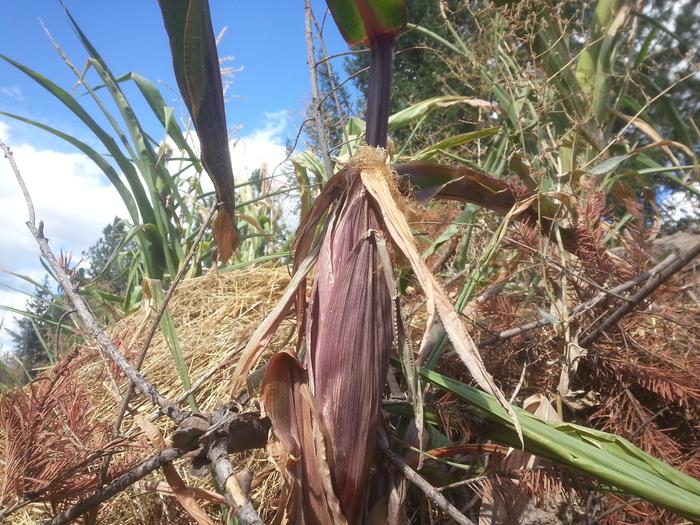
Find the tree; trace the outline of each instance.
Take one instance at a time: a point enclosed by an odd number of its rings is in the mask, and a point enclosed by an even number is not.
[[[55,327],[64,309],[57,302],[55,293],[51,290],[48,276],[45,276],[41,285],[37,285],[26,307],[27,315],[20,319],[15,330],[7,330],[15,346],[15,352],[17,357],[22,363],[26,371],[33,377],[35,368],[51,363],[54,359]]]
[[[114,294],[121,295],[125,293],[128,285],[128,271],[131,263],[126,256],[130,251],[136,248],[133,242],[124,243],[127,233],[127,227],[125,221],[115,216],[113,221],[105,226],[102,233],[102,237],[82,255],[88,264],[81,277],[90,280],[96,279],[101,290]]]

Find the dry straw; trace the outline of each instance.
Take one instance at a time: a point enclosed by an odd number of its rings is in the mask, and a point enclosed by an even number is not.
[[[221,273],[210,273],[202,277],[183,281],[174,294],[168,309],[173,319],[192,383],[196,385],[201,378],[207,377],[195,394],[201,410],[209,412],[232,401],[231,377],[238,353],[254,330],[276,303],[289,280],[288,269],[266,266]],[[155,493],[140,482],[104,504],[100,510],[99,523],[120,524],[188,522],[182,510],[172,498]],[[88,347],[80,352],[90,356],[78,371],[80,381],[87,385],[93,405],[93,417],[111,423],[115,418],[119,405],[116,389],[123,395],[127,387],[126,379],[118,376],[111,365],[111,375],[99,374],[105,366],[96,349]],[[251,497],[259,507],[261,518],[266,522],[273,516],[278,490],[278,477],[262,450],[236,455],[232,460],[238,471],[247,469],[253,475]],[[167,343],[159,329],[151,344],[141,371],[163,395],[171,399],[180,398],[183,392]],[[157,310],[146,302],[141,309],[111,325],[108,330],[125,354],[132,359],[140,350],[148,328]],[[46,504],[35,504],[15,513],[10,517],[12,524],[37,523],[55,514]],[[197,479],[189,470],[187,458],[176,464],[187,485],[212,489],[208,475]],[[294,328],[291,320],[285,323],[269,347],[269,354],[282,349],[289,340]],[[121,429],[125,433],[136,438],[142,431],[128,413]],[[148,417],[154,415],[152,407],[136,396],[132,406]],[[152,452],[144,448],[144,440],[138,439],[140,455],[144,458]],[[161,429],[166,437],[172,429],[169,422],[163,420]],[[218,512],[218,507],[208,503],[204,508]]]

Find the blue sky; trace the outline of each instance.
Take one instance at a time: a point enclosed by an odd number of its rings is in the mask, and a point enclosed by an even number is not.
[[[253,2],[245,0],[211,0],[213,26],[217,34],[225,25],[228,29],[219,49],[220,56],[231,56],[235,59],[229,64],[243,69],[236,75],[228,93],[227,113],[230,126],[242,125],[241,133],[265,126],[265,114],[288,110],[293,122],[297,122],[309,93],[309,84],[304,35],[303,0],[291,2],[282,0]],[[82,28],[116,74],[135,71],[153,80],[163,82],[163,92],[171,95],[168,101],[175,103],[178,98],[165,33],[156,0],[90,1],[69,1],[65,3]],[[0,19],[0,52],[40,72],[64,87],[73,85],[75,79],[54,50],[40,24],[40,19],[80,69],[84,64],[85,55],[68,24],[58,1],[29,1],[11,0],[3,4],[3,15]],[[0,109],[45,119],[62,121],[79,131],[78,127],[60,106],[38,86],[8,65],[0,64]],[[347,50],[329,16],[324,29],[324,37],[331,53]],[[325,3],[316,1],[316,14],[320,19],[325,11]],[[138,107],[137,96],[132,101]]]
[[[241,178],[264,162],[273,166],[283,158],[285,141],[295,136],[310,95],[304,28],[303,0],[282,1],[209,0],[215,33],[228,28],[219,48],[219,57],[234,57],[225,65],[239,68],[227,93],[227,112],[235,175]],[[39,219],[43,219],[53,248],[72,252],[75,259],[99,238],[102,229],[115,215],[126,216],[117,194],[92,162],[60,139],[0,115],[0,138],[10,145],[32,195]],[[158,83],[167,103],[173,106],[180,117],[186,116],[174,79],[166,35],[156,0],[91,1],[65,0],[73,16],[117,77],[132,70]],[[79,70],[85,65],[86,55],[68,23],[58,0],[28,1],[10,0],[3,2],[3,15],[0,19],[0,52],[51,79],[65,89],[72,89],[76,79],[57,54],[42,27],[41,20]],[[61,102],[12,66],[0,60],[0,109],[46,123],[91,144],[100,152],[103,148]],[[39,281],[44,275],[34,242],[25,228],[26,211],[11,170],[4,158],[0,161],[0,269],[25,274]],[[31,287],[6,273],[0,273],[0,304],[22,308],[27,296],[16,290],[30,291]],[[127,85],[123,88],[137,114],[155,138],[162,136],[162,129],[136,91]],[[324,26],[324,38],[331,54],[348,50],[329,15]],[[0,353],[9,349],[5,328],[13,326],[13,317],[0,310]],[[326,9],[324,0],[313,0],[315,14],[322,20]],[[78,98],[94,117],[99,113],[84,96]],[[342,59],[334,61],[342,77]]]

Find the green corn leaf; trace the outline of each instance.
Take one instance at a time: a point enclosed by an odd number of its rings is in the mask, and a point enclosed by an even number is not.
[[[146,224],[156,224],[156,214],[144,188],[138,173],[130,159],[125,156],[112,136],[110,136],[76,100],[71,94],[50,80],[29,68],[1,54],[2,59],[18,69],[58,99],[86,125],[94,135],[98,138],[123,174],[125,178],[137,207],[141,218],[138,222]],[[151,276],[161,276],[165,265],[165,255],[162,248],[168,244],[162,241],[160,229],[148,228],[146,232],[146,239],[139,240],[146,271]],[[131,215],[133,210],[128,197],[125,203]],[[80,147],[74,138],[70,136],[72,145]],[[61,136],[51,128],[44,127],[45,130]],[[104,174],[109,178],[113,178],[108,169]],[[103,168],[103,163],[99,162],[98,166]],[[90,157],[96,162],[96,157]],[[25,122],[31,123],[28,118]]]
[[[364,44],[383,38],[392,38],[403,29],[407,22],[407,12],[404,0],[327,0],[328,7],[341,33],[349,45]]]
[[[499,132],[500,128],[496,127],[492,127],[453,136],[438,142],[422,150],[413,156],[413,160],[427,160],[446,150],[472,141],[493,136]]]
[[[86,124],[102,143],[124,174],[130,186],[138,205],[144,222],[153,222],[153,211],[139,179],[138,174],[128,158],[124,156],[114,140],[67,91],[40,74],[4,55],[0,55],[1,58],[21,71],[57,98],[82,121]]]
[[[614,486],[628,494],[640,497],[694,521],[700,520],[700,482],[650,456],[621,437],[568,423],[552,423],[543,421],[524,410],[514,407],[523,432],[525,451],[541,456],[584,473],[603,482]],[[515,430],[506,412],[491,395],[432,371],[420,369],[421,375],[436,386],[452,393],[465,402],[467,411],[488,422],[484,427],[488,438],[513,446],[518,446]]]
[[[134,81],[152,110],[158,118],[177,147],[181,150],[187,152],[195,168],[198,172],[202,169],[198,157],[192,149],[185,138],[180,127],[173,118],[166,118],[166,110],[167,106],[160,92],[152,81],[136,73],[132,72],[128,74],[128,78]]]
[[[214,184],[218,201],[223,204],[214,223],[214,234],[219,251],[219,260],[227,262],[241,239],[235,224],[235,203],[234,184],[228,140],[223,91],[216,43],[209,12],[208,0],[158,0],[169,40],[177,84],[194,123],[199,138],[202,163]]]
[[[24,317],[35,320],[44,322],[53,326],[58,326],[58,322],[41,316],[36,314],[29,311],[24,310],[12,307],[8,305],[4,305],[0,304],[0,310],[6,311],[19,316]],[[70,326],[61,325],[66,329],[71,330]]]
[[[328,7],[343,37],[349,45],[354,45],[368,42],[368,35],[360,12],[354,0],[327,0]]]
[[[145,134],[131,106],[116,82],[110,70],[93,57],[91,62],[112,96],[123,119],[127,125],[131,138],[138,152],[138,156],[135,160],[148,189],[153,206],[155,219],[154,223],[158,229],[167,269],[171,276],[175,275],[179,260],[185,257],[177,238],[177,233],[170,221],[168,215],[161,202],[159,192],[158,181],[170,181],[169,175],[162,166],[157,166],[155,153],[148,144]]]
[[[50,288],[26,275],[14,272],[0,268],[0,272],[8,274],[18,278],[30,284],[34,287],[49,295],[56,299],[56,294]],[[15,290],[24,293],[19,290]],[[27,295],[31,295],[29,292]]]
[[[160,322],[161,330],[170,350],[181,384],[184,392],[192,387],[188,369],[185,361],[182,347],[179,340],[173,319],[166,307]],[[156,310],[160,309],[164,299],[160,280],[153,279],[145,281],[151,294]],[[188,402],[193,411],[198,411],[198,406],[193,394],[188,397]]]
[[[486,101],[472,97],[447,95],[443,96],[435,97],[421,101],[390,116],[389,119],[389,132],[406,125],[420,118],[435,109],[440,108],[447,108],[452,106],[465,104],[474,107],[480,107],[486,109],[493,109],[492,104]]]

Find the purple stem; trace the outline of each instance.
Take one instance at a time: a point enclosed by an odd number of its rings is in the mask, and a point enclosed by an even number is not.
[[[394,37],[378,39],[372,43],[369,74],[369,81],[367,97],[366,132],[367,145],[377,147],[385,147],[387,142],[389,109],[393,71],[393,57]]]

